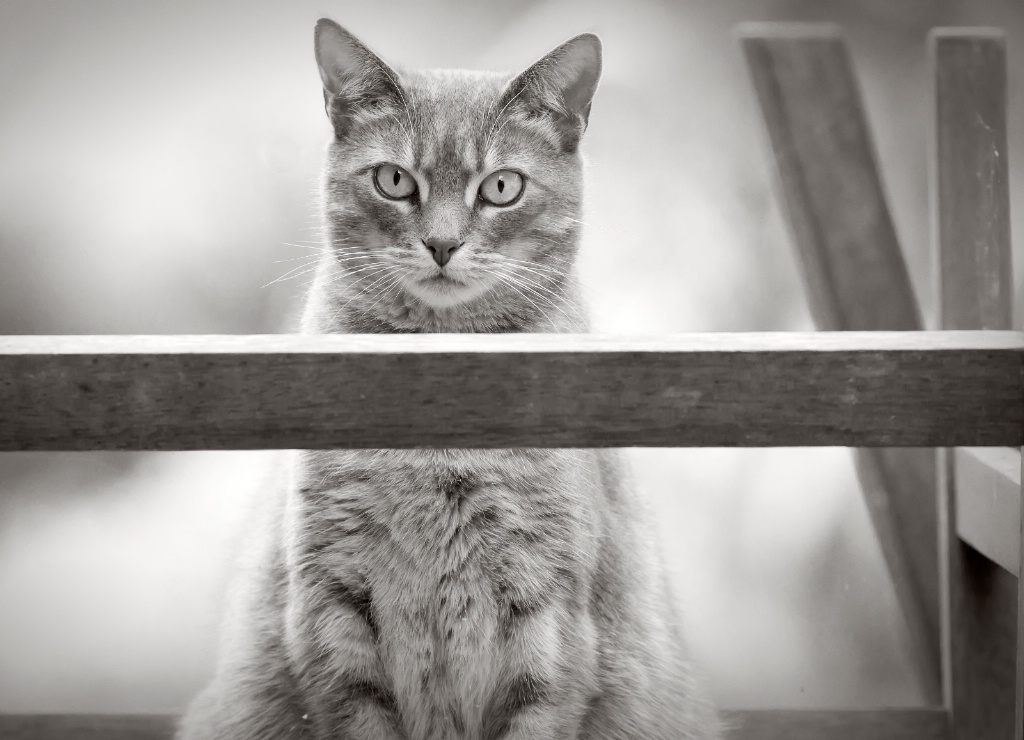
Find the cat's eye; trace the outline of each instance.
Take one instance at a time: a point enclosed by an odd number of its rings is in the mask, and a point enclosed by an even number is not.
[[[519,173],[512,170],[498,170],[487,176],[480,185],[479,192],[480,199],[488,204],[498,206],[508,206],[518,201],[524,191],[524,177]]]
[[[379,193],[388,199],[397,200],[408,199],[417,192],[417,186],[415,180],[409,172],[394,164],[384,164],[377,167],[374,171],[374,182]]]

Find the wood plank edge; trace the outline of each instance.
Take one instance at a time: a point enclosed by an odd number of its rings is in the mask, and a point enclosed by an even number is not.
[[[1024,572],[1024,489],[1017,488],[1019,515],[1016,528],[1018,550],[1017,571],[1017,614],[1014,706],[1014,740],[1024,740],[1024,577],[1021,577]],[[1024,476],[1024,471],[1018,465],[1018,485]]]
[[[980,553],[1015,576],[1019,575],[1020,542],[1021,452],[1014,448],[955,448],[955,483],[957,514],[957,529],[959,537]]]
[[[29,355],[48,356],[211,354],[351,353],[356,354],[435,353],[643,353],[702,353],[873,352],[1024,351],[1024,331],[854,331],[717,333],[713,332],[661,335],[563,334],[489,334],[343,335],[257,334],[243,335],[0,335],[0,358]]]
[[[733,26],[733,35],[742,42],[763,40],[772,41],[776,40],[835,39],[841,39],[843,35],[840,27],[837,23],[821,22],[744,22]]]
[[[949,39],[958,40],[1006,40],[1006,31],[999,27],[977,26],[965,26],[963,27],[937,27],[930,30],[928,36],[929,40],[945,40]]]
[[[893,708],[854,710],[723,710],[721,714],[726,728],[725,737],[730,740],[946,740],[950,738],[948,713],[941,707],[922,708]]]
[[[917,740],[944,740],[949,737],[947,712],[941,708],[888,708],[863,710],[788,710],[784,709],[746,710],[729,709],[721,711],[729,740],[816,740],[823,737],[832,740],[895,740],[905,738]],[[34,738],[41,740],[56,740],[78,738],[98,738],[152,740],[170,738],[177,721],[176,715],[158,714],[0,714],[0,735],[11,740]]]

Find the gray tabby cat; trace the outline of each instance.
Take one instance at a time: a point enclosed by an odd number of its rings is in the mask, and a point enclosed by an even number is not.
[[[719,737],[717,719],[687,659],[654,541],[615,452],[600,450],[417,450],[301,451],[277,494],[268,497],[233,593],[215,677],[184,717],[179,737],[248,739],[522,739],[648,740]],[[395,72],[339,25],[325,19],[316,26],[315,50],[334,138],[329,150],[323,188],[327,242],[303,320],[306,332],[579,332],[588,329],[573,270],[579,237],[582,179],[579,148],[601,69],[601,43],[591,34],[570,39],[518,76],[464,71]],[[426,379],[442,394],[459,392],[459,377]]]

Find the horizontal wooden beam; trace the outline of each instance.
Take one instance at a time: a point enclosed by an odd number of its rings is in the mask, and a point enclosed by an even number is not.
[[[640,338],[585,335],[217,336],[173,337],[0,337],[0,450],[140,450],[308,448],[707,446],[956,446],[1020,445],[1024,439],[1023,334],[1011,332],[804,333],[800,334],[711,334]]]
[[[957,531],[961,539],[1015,576],[1019,574],[1021,479],[1021,455],[1019,450],[1010,448],[957,448],[956,453],[955,473],[956,483]]]
[[[950,736],[948,730],[948,715],[943,708],[915,708],[911,709],[835,710],[726,710],[723,717],[729,728],[725,736],[730,740],[947,740]]]
[[[729,740],[905,740],[946,740],[949,736],[947,730],[947,715],[943,709],[921,709],[838,710],[816,711],[794,710],[728,710],[723,713]],[[171,740],[176,719],[170,715],[0,715],[0,737],[13,740]]]

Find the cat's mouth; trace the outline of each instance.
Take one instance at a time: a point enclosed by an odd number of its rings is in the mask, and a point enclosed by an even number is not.
[[[455,277],[446,271],[439,271],[426,275],[421,275],[407,281],[406,286],[407,290],[420,300],[435,308],[448,308],[469,301],[484,292],[488,286],[478,279],[471,282]]]
[[[465,286],[465,283],[453,277],[449,274],[443,272],[439,272],[420,280],[420,282],[436,285],[444,285]]]

